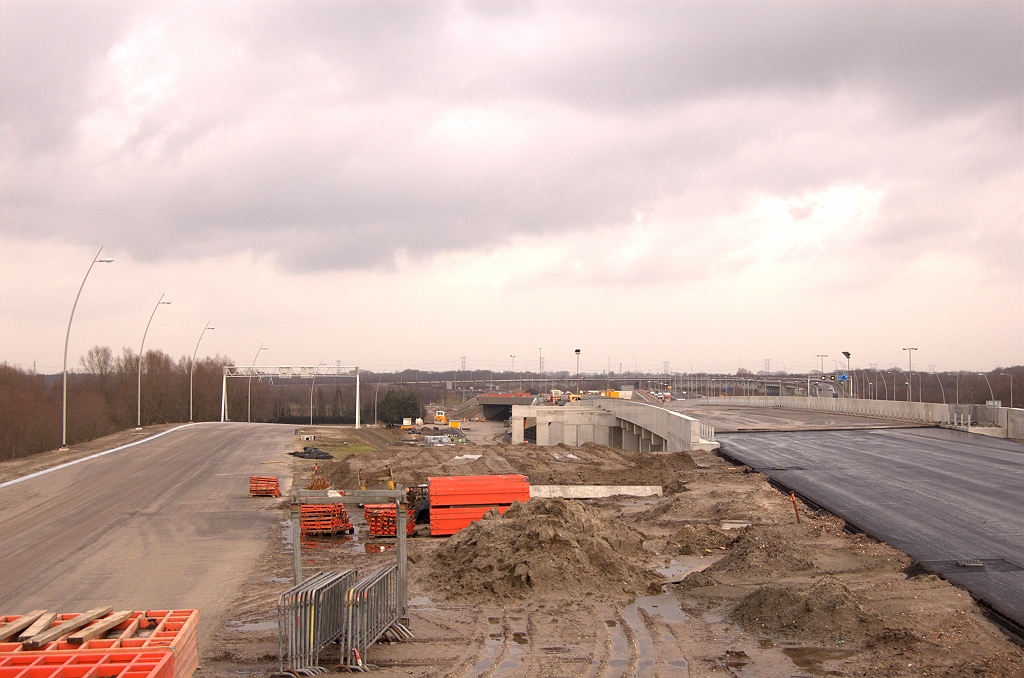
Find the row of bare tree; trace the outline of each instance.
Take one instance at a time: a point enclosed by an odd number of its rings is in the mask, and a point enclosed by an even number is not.
[[[159,350],[146,351],[142,360],[141,403],[138,399],[139,356],[127,347],[118,355],[106,347],[95,346],[80,360],[82,369],[68,374],[67,397],[67,436],[69,444],[76,444],[136,426],[138,404],[141,404],[141,425],[189,421],[189,380],[192,365],[189,356],[176,360]],[[0,409],[4,414],[0,419],[0,459],[20,457],[57,448],[61,441],[62,376],[34,374],[5,364],[0,367]],[[232,364],[228,357],[216,356],[196,361],[194,369],[193,408],[195,422],[219,419],[222,374],[224,365]]]

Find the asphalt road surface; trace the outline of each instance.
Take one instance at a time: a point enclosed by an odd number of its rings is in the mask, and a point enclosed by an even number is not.
[[[260,510],[281,500],[248,497],[249,475],[278,475],[286,492],[290,482],[286,465],[264,464],[289,459],[281,453],[292,451],[293,427],[269,424],[196,424],[109,454],[0,488],[0,614],[23,614],[35,608],[70,613],[107,605],[120,609],[200,609],[200,642],[208,641],[255,559],[263,553],[279,523],[278,511]]]
[[[919,429],[755,433],[734,433],[717,436],[725,454],[756,469],[869,534],[900,549],[929,569],[966,590],[1020,626],[1024,626],[1024,447],[1020,443],[949,430]],[[982,560],[983,567],[964,567],[956,563],[962,560]]]

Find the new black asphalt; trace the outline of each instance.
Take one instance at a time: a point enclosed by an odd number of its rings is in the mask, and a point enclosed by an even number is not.
[[[1022,628],[1024,623],[1024,444],[939,428],[906,429],[790,432],[732,433],[717,436],[725,454],[756,469],[865,532],[907,553],[929,570],[963,588]],[[956,561],[981,560],[981,566],[966,566]]]

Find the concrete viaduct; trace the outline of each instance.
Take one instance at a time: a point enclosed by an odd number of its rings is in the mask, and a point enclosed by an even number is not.
[[[515,444],[531,439],[539,446],[553,446],[561,443],[576,446],[589,442],[639,452],[670,452],[718,449],[719,445],[714,440],[713,430],[691,417],[658,406],[612,398],[594,398],[562,406],[550,405],[512,405],[511,442]]]

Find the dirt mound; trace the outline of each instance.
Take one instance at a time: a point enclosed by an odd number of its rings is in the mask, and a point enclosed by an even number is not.
[[[687,524],[668,539],[668,544],[674,555],[682,555],[703,554],[706,549],[717,549],[730,546],[739,538],[735,532],[729,532],[707,524]]]
[[[806,592],[791,588],[766,586],[748,595],[727,618],[752,633],[790,638],[819,643],[852,643],[863,640],[879,632],[882,626],[879,618],[863,609],[846,586],[833,577],[825,577]]]
[[[742,575],[754,580],[764,580],[781,576],[787,576],[794,572],[810,570],[816,568],[812,562],[804,558],[805,553],[793,546],[793,541],[781,529],[754,526],[744,530],[744,534],[735,543],[724,558],[709,568],[708,572],[721,572]]]
[[[503,516],[494,511],[447,540],[433,555],[431,581],[451,598],[480,600],[536,596],[535,600],[566,599],[619,599],[639,594],[660,577],[644,568],[648,555],[642,548],[643,536],[616,519],[608,518],[598,510],[579,502],[560,499],[534,499],[525,503],[515,503]]]

